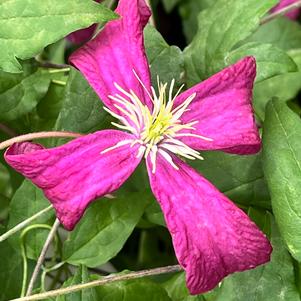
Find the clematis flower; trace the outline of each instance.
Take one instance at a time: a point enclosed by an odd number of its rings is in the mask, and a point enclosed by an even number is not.
[[[93,24],[87,28],[81,29],[76,31],[69,34],[66,38],[68,40],[74,44],[79,45],[84,43],[91,39],[93,36],[97,27],[97,24]],[[100,3],[102,0],[93,0],[96,2]]]
[[[270,11],[272,12],[276,12],[284,8],[289,5],[290,5],[294,3],[299,1],[297,0],[280,0],[280,2]],[[285,14],[289,19],[296,20],[298,17],[300,13],[300,9],[295,9]]]
[[[54,206],[58,217],[66,229],[72,230],[83,214],[88,204],[94,200],[118,189],[133,172],[141,161],[145,160],[151,188],[163,211],[167,226],[171,234],[176,255],[180,264],[186,270],[187,286],[192,294],[203,293],[213,288],[228,274],[253,268],[268,261],[272,250],[269,242],[265,236],[242,210],[237,207],[211,184],[199,173],[184,162],[181,158],[192,159],[202,159],[200,150],[220,150],[228,153],[241,154],[252,154],[260,151],[261,143],[253,115],[251,104],[253,82],[256,74],[255,58],[247,57],[182,93],[178,91],[174,93],[174,80],[170,85],[159,83],[157,92],[151,85],[150,73],[143,42],[143,29],[149,19],[150,11],[143,0],[120,0],[116,12],[122,17],[118,20],[109,22],[97,37],[75,52],[71,57],[71,61],[83,74],[105,104],[105,109],[119,121],[114,124],[118,129],[100,131],[81,137],[61,146],[47,149],[40,145],[28,142],[13,145],[6,151],[5,158],[9,164],[43,190],[46,196]]]

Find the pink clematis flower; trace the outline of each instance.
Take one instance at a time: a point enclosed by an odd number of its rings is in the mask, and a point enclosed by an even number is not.
[[[289,5],[290,5],[294,3],[299,1],[297,0],[280,0],[280,2],[270,11],[272,12],[276,12],[284,8]],[[285,14],[289,19],[296,20],[298,17],[300,13],[300,9],[295,9]]]
[[[84,43],[91,39],[93,36],[97,27],[97,24],[92,24],[90,27],[83,29],[78,30],[70,34],[65,38],[74,44],[79,45]],[[94,1],[99,3],[104,0],[94,0]]]
[[[150,73],[143,42],[143,29],[150,15],[150,11],[143,0],[120,0],[117,11],[121,18],[108,23],[98,36],[74,53],[71,57],[71,61],[83,74],[105,104],[107,111],[118,119],[119,123],[113,123],[120,130],[103,130],[74,140],[62,146],[49,149],[35,143],[25,143],[15,144],[6,151],[5,158],[10,165],[42,189],[55,208],[59,219],[66,229],[71,230],[80,219],[89,203],[119,188],[133,172],[144,157],[146,162],[151,188],[163,211],[167,226],[171,234],[177,258],[186,272],[187,286],[192,294],[203,293],[213,288],[228,274],[253,268],[269,261],[272,248],[266,237],[242,210],[238,208],[195,170],[187,165],[179,156],[189,159],[202,159],[199,150],[219,150],[236,154],[252,154],[260,151],[261,143],[253,115],[251,104],[253,82],[256,74],[255,58],[247,57],[243,59],[183,93],[173,94],[174,81],[169,85],[159,84],[157,93],[151,85]]]

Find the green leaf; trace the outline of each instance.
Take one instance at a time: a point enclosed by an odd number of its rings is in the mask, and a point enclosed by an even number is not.
[[[4,196],[9,197],[10,196],[12,192],[12,188],[10,184],[10,176],[7,168],[1,163],[0,164],[0,194]]]
[[[116,16],[113,12],[91,0],[84,1],[78,0],[42,0],[2,0],[0,4],[0,69],[9,72],[21,72],[21,66],[16,58],[25,59],[32,57],[37,54],[46,46],[57,41],[70,33],[79,29],[87,27],[96,22],[105,21],[116,18]]]
[[[186,286],[185,279],[185,272],[180,272],[182,273],[178,273],[171,278],[163,284],[164,287],[173,301],[206,301],[205,297],[201,295],[195,296],[191,296]]]
[[[132,232],[134,228],[139,221],[147,204],[147,200],[142,193],[133,193],[128,197],[118,197],[114,199],[102,199],[93,203],[89,208],[81,221],[70,235],[68,239],[64,244],[63,255],[65,261],[69,263],[77,265],[82,264],[86,265],[90,267],[94,267],[105,263],[112,258],[117,255]]]
[[[228,154],[221,152],[203,152],[204,161],[194,161],[190,163],[200,171],[202,175],[210,181],[216,186],[232,200],[237,203],[243,205],[260,207],[270,209],[270,200],[269,193],[266,186],[262,169],[261,156],[260,154],[248,156],[243,156]]]
[[[288,50],[297,49],[301,48],[301,25],[297,22],[290,20],[285,17],[281,18],[278,18],[260,26],[256,32],[246,40],[249,42],[255,42],[268,43],[287,51]]]
[[[184,58],[182,52],[178,47],[174,46],[169,46],[165,41],[159,32],[153,27],[149,25],[144,31],[145,42],[145,46],[148,59],[150,66],[152,76],[153,86],[157,89],[157,76],[159,76],[160,81],[164,83],[170,83],[175,78],[177,88],[182,84],[182,78],[184,71]]]
[[[23,115],[32,111],[47,92],[51,79],[50,74],[37,69],[29,64],[23,64],[25,70],[20,74],[12,74],[0,71],[0,121],[15,120]]]
[[[49,203],[40,189],[35,186],[28,180],[24,180],[23,184],[20,187],[15,193],[12,199],[10,204],[9,219],[8,229],[13,228],[17,224],[28,218],[49,206]],[[37,259],[39,255],[47,236],[49,231],[41,229],[35,229],[28,233],[26,237],[26,256],[32,259]],[[42,223],[49,224],[53,221],[53,217],[54,213],[50,211],[41,216],[32,222],[31,224],[40,224]],[[20,248],[20,231],[9,238],[10,244],[16,249]]]
[[[158,284],[148,279],[138,279],[136,280],[132,280],[109,284],[103,285],[96,288],[99,300],[106,301],[168,301],[173,301],[169,297],[166,291]],[[120,273],[115,275],[120,275]],[[121,273],[124,274],[125,272]]]
[[[109,123],[110,118],[107,113],[102,109],[103,105],[100,99],[89,85],[80,72],[72,68],[69,77],[61,110],[57,120],[55,128],[59,130],[71,131],[84,133],[91,132],[102,128]]]
[[[56,64],[64,64],[66,63],[65,56],[66,49],[68,46],[68,40],[66,39],[62,39],[53,44],[51,44],[45,48],[43,52],[40,54],[39,59],[44,60],[42,61],[50,62]]]
[[[29,116],[29,118],[33,131],[37,131],[53,129],[56,123],[59,114],[61,110],[64,98],[65,87],[52,83],[49,88],[45,96],[39,103],[34,113]],[[59,80],[66,81],[66,77],[62,76]]]
[[[262,44],[255,42],[250,42],[236,49],[229,54],[225,59],[227,65],[233,64],[243,57],[248,56],[253,56],[256,58],[257,72],[256,81],[259,82],[265,79],[267,79],[280,74],[290,72],[297,71],[297,67],[293,60],[289,57],[287,53],[280,49],[270,44]]]
[[[56,301],[95,301],[99,300],[97,294],[96,290],[95,288],[91,288],[89,289],[85,289],[78,292],[60,296],[56,298]],[[63,287],[67,287],[73,285],[89,282],[90,281],[90,277],[87,268],[83,266],[80,266],[77,270],[74,276],[64,282]]]
[[[301,197],[301,118],[288,108],[286,104],[278,100],[273,100],[268,104],[266,118],[264,124],[263,147],[264,145],[263,158],[263,166],[268,185],[271,195],[273,212],[281,234],[290,252],[297,260],[301,261],[301,205],[300,201]]]
[[[262,121],[265,117],[265,111],[266,105],[274,96],[280,99],[284,102],[288,100],[293,99],[301,88],[301,71],[298,72],[282,74],[256,84],[254,90],[254,98],[253,103],[255,112],[259,116]],[[289,52],[290,56],[293,58],[299,69],[301,68],[301,50],[294,50]]]
[[[150,205],[146,208],[145,213],[147,220],[155,224],[160,225],[166,227],[166,226],[163,214],[159,204],[158,204],[157,200],[153,199]]]
[[[10,175],[7,168],[1,163],[0,164],[0,227],[3,220],[4,221],[7,219],[9,206],[10,200],[10,198],[13,192],[13,188],[12,188]]]
[[[247,38],[251,33],[255,31],[259,24],[260,18],[266,14],[277,2],[277,0],[268,0],[264,1],[252,0],[247,1],[235,0],[217,0],[215,4],[206,10],[200,13],[198,20],[198,32],[190,45],[184,50],[188,85],[190,86],[197,83],[215,73],[225,67],[225,58],[239,42]]]
[[[19,253],[14,250],[9,244],[10,243],[6,242],[1,242],[0,251],[0,300],[3,301],[12,299],[17,297],[20,295],[22,282],[22,277],[23,273],[22,268],[22,259]]]

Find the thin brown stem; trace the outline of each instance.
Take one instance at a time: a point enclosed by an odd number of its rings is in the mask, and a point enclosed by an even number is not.
[[[41,62],[39,61],[38,63],[40,67],[47,68],[57,69],[61,69],[70,68],[70,65],[66,64],[57,64],[50,62]]]
[[[26,296],[30,296],[32,292],[34,285],[39,273],[43,263],[48,249],[53,239],[60,224],[59,220],[57,218],[54,223],[50,232],[49,233],[41,252],[34,270],[31,278],[29,284],[26,294]]]
[[[272,20],[280,16],[284,15],[289,12],[293,10],[301,7],[301,1],[296,1],[296,2],[281,9],[275,12],[270,14],[263,18],[262,19],[260,23],[261,25],[271,21]]]
[[[39,132],[27,134],[20,136],[18,136],[0,143],[0,150],[2,150],[10,146],[15,143],[23,142],[32,140],[36,139],[47,138],[75,138],[80,137],[83,135],[79,133],[68,132],[64,132],[52,131],[50,132]]]
[[[78,291],[115,282],[128,280],[140,278],[148,276],[158,275],[161,274],[178,272],[182,270],[182,267],[179,265],[175,265],[173,266],[169,266],[152,269],[139,271],[137,272],[132,272],[127,274],[117,275],[112,275],[104,277],[101,279],[82,284],[74,285],[68,287],[50,291],[44,293],[36,294],[31,296],[10,300],[13,301],[26,301],[41,300],[62,295],[64,295]]]
[[[10,128],[6,125],[2,123],[0,123],[0,131],[1,131],[10,137],[15,137],[17,134],[14,130]]]

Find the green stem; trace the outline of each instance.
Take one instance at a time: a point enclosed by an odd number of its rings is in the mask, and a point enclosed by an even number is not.
[[[14,234],[28,225],[34,220],[40,216],[51,210],[53,208],[51,204],[50,206],[38,212],[29,218],[25,220],[18,224],[14,227],[2,235],[0,237],[0,242],[4,241],[5,240],[9,237]]]
[[[30,280],[26,294],[26,296],[30,296],[34,287],[35,282],[37,278],[43,263],[48,249],[52,241],[55,236],[57,230],[60,224],[59,220],[57,219],[56,219],[53,225],[45,242],[41,252],[37,261],[37,263],[34,270]]]
[[[66,82],[57,80],[52,80],[51,82],[54,84],[62,86],[66,86]]]
[[[58,269],[65,264],[65,262],[61,262],[49,268],[43,268],[43,272],[41,276],[41,291],[44,292],[45,290],[45,280],[47,273],[51,272]]]
[[[52,74],[61,73],[69,72],[70,70],[70,68],[64,68],[60,69],[49,69],[48,72]]]
[[[23,230],[20,237],[21,247],[21,253],[23,261],[23,277],[21,293],[21,297],[24,297],[25,295],[27,280],[28,268],[26,252],[25,243],[25,239],[29,231],[39,228],[50,229],[51,231],[51,226],[44,224],[37,224],[29,226]]]

